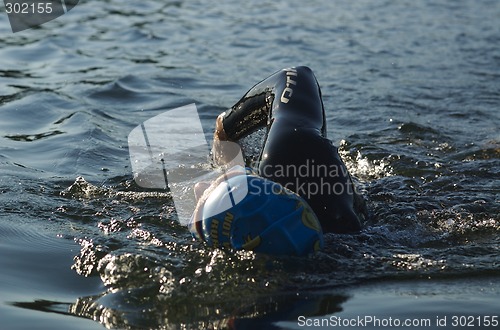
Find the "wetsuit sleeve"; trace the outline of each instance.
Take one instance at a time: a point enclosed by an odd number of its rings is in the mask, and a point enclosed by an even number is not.
[[[223,121],[224,130],[229,140],[236,141],[248,135],[261,128],[266,126],[269,118],[269,114],[270,104],[267,100],[267,92],[264,91],[258,94],[245,96],[225,114]]]
[[[223,120],[224,130],[229,140],[236,141],[252,133],[260,128],[268,126],[278,117],[283,114],[286,119],[299,126],[305,126],[318,130],[321,135],[326,136],[326,124],[320,89],[315,76],[309,68],[301,66],[278,71],[254,86],[230,109],[225,114]]]

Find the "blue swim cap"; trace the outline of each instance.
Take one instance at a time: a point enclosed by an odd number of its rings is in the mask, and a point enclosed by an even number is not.
[[[223,181],[214,189],[210,193],[198,215],[199,219],[192,219],[190,230],[194,236],[207,242],[209,246],[249,250],[257,252],[275,255],[291,255],[302,256],[320,250],[323,246],[323,235],[320,223],[315,214],[306,201],[296,194],[279,184],[256,175],[243,173],[236,176],[230,177]]]

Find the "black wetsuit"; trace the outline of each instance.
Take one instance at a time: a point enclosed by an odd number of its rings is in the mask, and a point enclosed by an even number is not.
[[[259,159],[258,174],[279,183],[302,196],[310,205],[320,220],[324,231],[342,233],[360,231],[361,223],[367,215],[363,198],[355,191],[353,182],[335,146],[326,137],[326,123],[320,88],[314,75],[308,67],[296,67],[279,71],[259,83],[249,90],[243,98],[224,114],[223,125],[227,138],[235,142],[262,127],[268,127]]]

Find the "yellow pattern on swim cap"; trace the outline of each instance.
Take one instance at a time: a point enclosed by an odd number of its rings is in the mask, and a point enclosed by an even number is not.
[[[314,244],[314,252],[320,251],[321,249],[321,242],[318,240],[316,240]]]
[[[245,244],[242,245],[242,248],[246,250],[253,250],[259,246],[261,242],[261,238],[262,237],[258,236],[252,239],[250,235],[248,235],[246,239],[245,237]]]
[[[315,215],[308,205],[303,202],[302,200],[298,200],[296,209],[302,208],[302,222],[305,226],[318,232],[321,230],[320,224]]]

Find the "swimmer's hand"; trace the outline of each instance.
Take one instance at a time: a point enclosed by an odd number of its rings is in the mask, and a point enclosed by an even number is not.
[[[223,119],[225,115],[225,111],[218,116],[216,120],[216,124],[214,136],[214,143],[216,139],[217,140],[222,141],[227,141],[228,139],[226,134],[224,130],[223,123]]]
[[[215,166],[220,166],[231,167],[239,164],[238,162],[239,158],[237,157],[242,151],[239,145],[235,142],[229,141],[223,126],[223,119],[226,113],[222,113],[217,117],[212,149],[212,155],[213,161]]]

